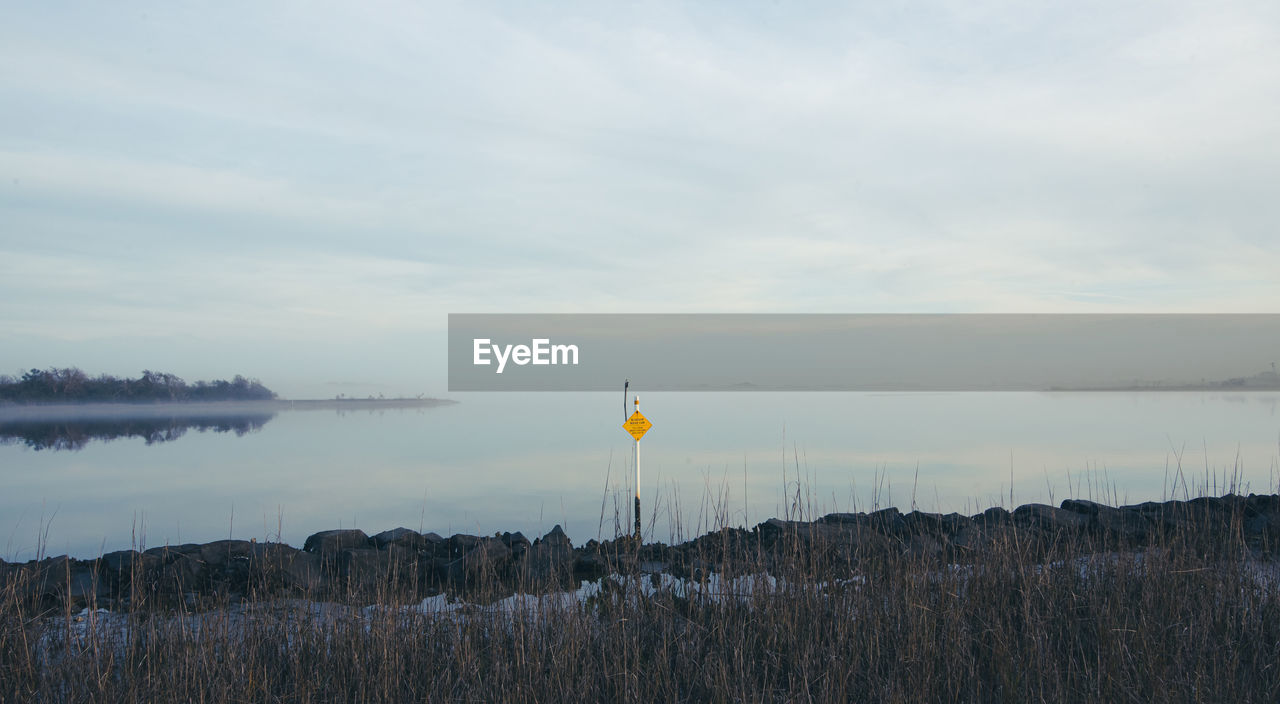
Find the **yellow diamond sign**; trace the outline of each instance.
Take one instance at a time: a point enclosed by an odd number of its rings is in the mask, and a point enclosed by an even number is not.
[[[644,416],[639,411],[635,411],[624,424],[624,429],[634,437],[638,442],[645,434],[652,427],[652,423]]]

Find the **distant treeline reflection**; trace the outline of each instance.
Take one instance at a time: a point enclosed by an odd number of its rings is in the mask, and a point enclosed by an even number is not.
[[[40,418],[0,419],[0,444],[8,445],[23,444],[32,450],[80,450],[93,440],[108,441],[123,438],[141,437],[147,445],[173,441],[183,436],[189,429],[222,433],[233,432],[238,436],[258,431],[276,415],[273,411],[259,413],[126,417],[99,417],[56,419]]]

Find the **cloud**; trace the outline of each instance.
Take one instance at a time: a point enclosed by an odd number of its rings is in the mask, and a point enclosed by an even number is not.
[[[1273,311],[1280,251],[1272,232],[1280,207],[1271,191],[1280,174],[1280,16],[1266,2],[1097,4],[1059,8],[1002,2],[817,7],[673,5],[519,7],[386,2],[374,11],[342,4],[82,7],[73,12],[38,5],[10,13],[0,39],[0,232],[0,314],[9,339],[92,339],[98,335],[161,336],[183,330],[228,338],[314,339],[324,334],[381,335],[435,329],[450,311],[796,311]]]

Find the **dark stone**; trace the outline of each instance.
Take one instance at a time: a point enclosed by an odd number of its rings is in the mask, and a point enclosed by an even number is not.
[[[381,550],[371,548],[348,550],[341,552],[338,561],[339,573],[343,588],[353,593],[372,595],[383,589],[397,585],[414,583],[419,576],[417,551],[392,544]]]
[[[93,601],[107,597],[109,593],[109,584],[98,576],[93,562],[76,560],[64,555],[29,563],[31,577],[28,587],[32,596],[60,601],[69,598],[76,602]]]
[[[1106,534],[1134,542],[1145,540],[1151,522],[1139,512],[1125,509],[1101,506],[1095,518],[1097,528]]]
[[[1069,499],[1063,501],[1060,507],[1065,510],[1085,515],[1093,516],[1097,515],[1103,506],[1095,502],[1089,500]]]
[[[1252,494],[1245,500],[1245,516],[1250,517],[1261,515],[1275,515],[1280,514],[1280,495],[1260,495]]]
[[[145,554],[157,556],[166,563],[177,555],[185,555],[194,553],[198,554],[203,547],[201,544],[188,543],[174,546],[167,545],[155,547],[145,550]]]
[[[199,559],[209,566],[222,566],[232,560],[242,560],[246,561],[253,555],[255,544],[242,540],[220,540],[203,545],[198,552]]]
[[[449,538],[446,543],[450,557],[458,558],[466,554],[479,545],[482,539],[476,536],[465,534],[455,534]]]
[[[567,535],[558,523],[548,533],[541,538],[541,542],[545,543],[562,544],[571,548],[571,542]]]
[[[860,513],[835,513],[826,515],[814,522],[815,525],[832,525],[867,528],[887,534],[896,534],[902,532],[906,527],[901,512],[895,507],[888,507],[868,514]]]
[[[1011,515],[1004,507],[994,506],[971,518],[973,522],[983,526],[991,527],[996,526],[1005,525],[1011,522]]]
[[[473,585],[485,580],[491,580],[501,576],[503,565],[512,558],[512,551],[500,539],[490,538],[478,538],[475,546],[464,555],[447,563],[445,570],[446,579],[456,584],[468,583]]]
[[[606,559],[598,553],[585,553],[577,555],[572,566],[572,575],[574,579],[586,581],[590,581],[602,578],[610,572],[610,568]]]
[[[132,550],[123,550],[105,554],[98,562],[100,571],[114,579],[126,579],[136,571],[141,573],[159,566],[162,560],[157,554],[142,553]]]
[[[870,513],[867,517],[867,524],[872,528],[887,534],[898,534],[904,531],[905,525],[901,512],[895,507],[891,507]]]
[[[559,524],[525,551],[523,558],[523,576],[536,584],[551,581],[562,581],[572,574],[575,555],[571,542]]]
[[[186,553],[172,552],[164,559],[163,563],[156,572],[157,576],[152,586],[155,590],[163,594],[176,595],[195,590],[200,586],[200,582],[203,572],[203,563]]]
[[[1089,525],[1097,532],[1111,538],[1118,538],[1130,542],[1137,542],[1145,539],[1150,522],[1141,511],[1135,508],[1117,508],[1086,500],[1066,500],[1061,503],[1061,509],[1086,517],[1089,521]]]
[[[1012,517],[1015,524],[1039,528],[1048,531],[1075,530],[1081,529],[1087,526],[1090,519],[1085,515],[1043,504],[1028,504],[1019,507],[1013,512]]]
[[[532,543],[520,532],[511,533],[509,532],[504,532],[501,537],[502,542],[518,554],[529,547]]]
[[[914,511],[903,516],[903,526],[908,534],[929,534],[933,535],[942,534],[953,534],[966,527],[971,523],[970,519],[957,513],[945,514],[929,513]]]
[[[985,546],[989,541],[987,533],[979,525],[974,524],[957,532],[952,538],[951,543],[953,546],[964,552],[977,550]]]
[[[331,554],[350,549],[361,549],[370,547],[371,543],[364,531],[356,529],[322,531],[309,536],[304,543],[304,551],[322,554]]]
[[[903,553],[910,557],[928,559],[941,557],[945,550],[944,544],[936,535],[919,534],[911,536]]]
[[[320,555],[297,550],[289,546],[280,546],[288,549],[271,550],[265,551],[261,556],[261,561],[255,565],[269,590],[276,588],[306,595],[316,595],[324,585],[323,561]]]
[[[501,537],[501,541],[511,550],[511,554],[514,559],[518,559],[526,553],[532,543],[520,532],[512,533],[506,532]]]
[[[400,527],[378,533],[372,539],[374,544],[379,550],[389,545],[395,545],[412,550],[420,550],[428,548],[430,543],[425,536],[408,528]]]

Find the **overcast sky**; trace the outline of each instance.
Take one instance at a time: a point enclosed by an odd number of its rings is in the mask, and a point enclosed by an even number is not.
[[[11,3],[0,30],[0,373],[53,364],[132,376],[147,367],[194,379],[245,373],[288,395],[445,393],[445,315],[454,312],[1280,312],[1280,3],[1264,2],[1043,3],[962,1],[946,3],[325,3]]]

